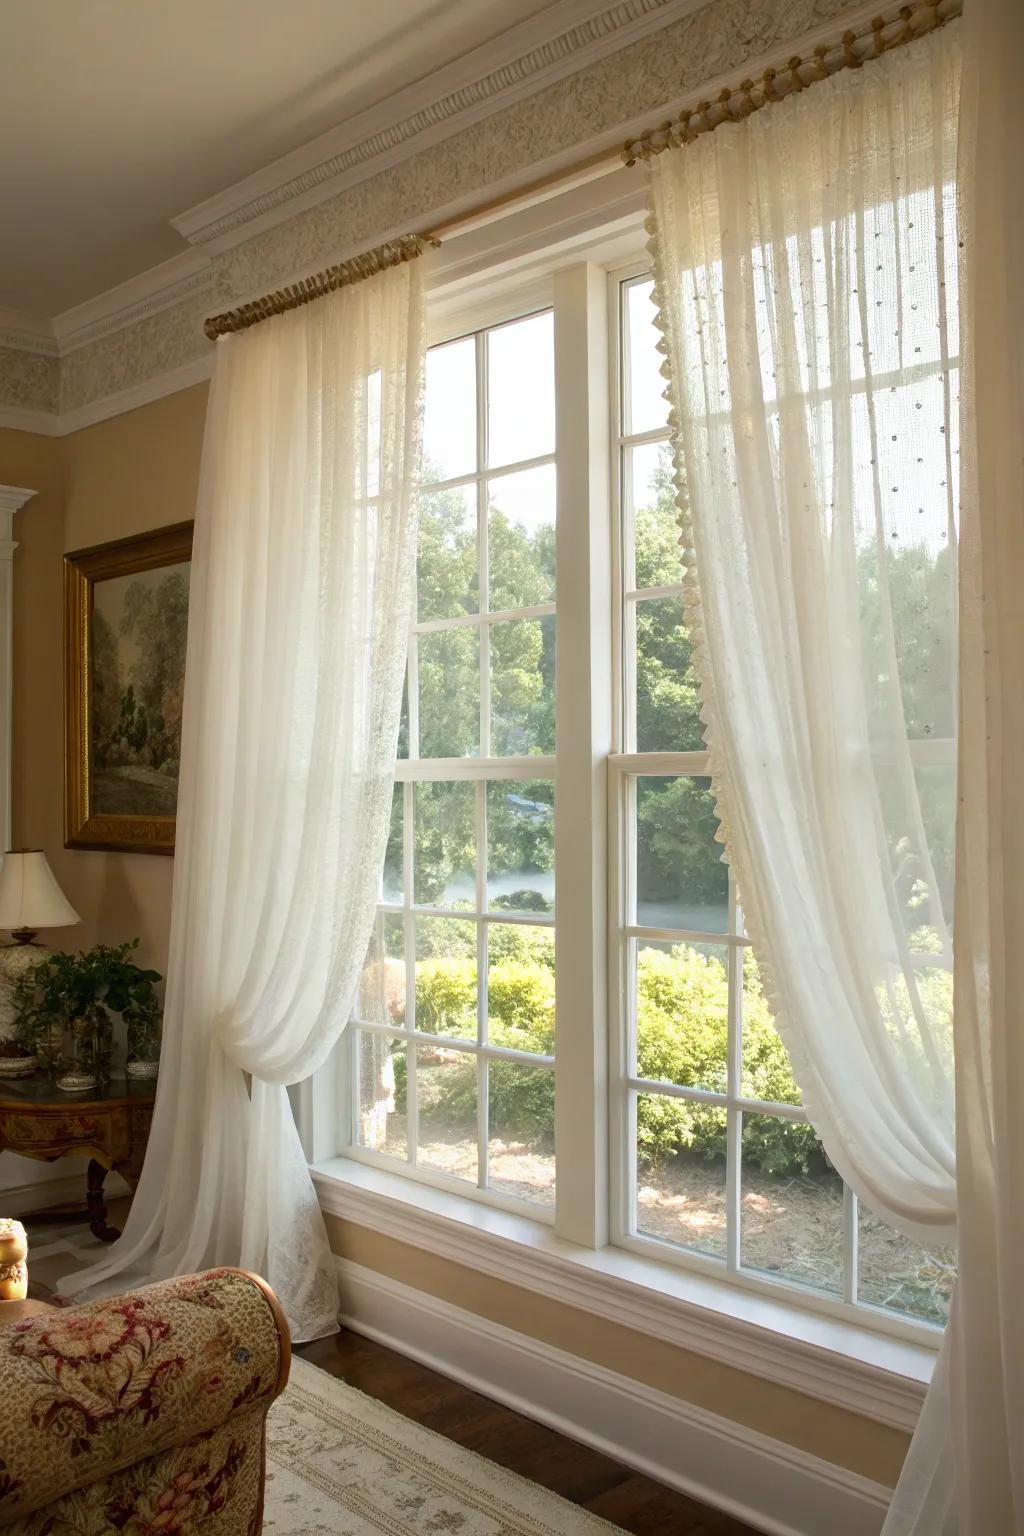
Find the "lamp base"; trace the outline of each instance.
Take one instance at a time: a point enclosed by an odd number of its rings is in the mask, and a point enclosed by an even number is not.
[[[13,1037],[18,1017],[13,1004],[13,988],[22,975],[36,966],[49,951],[31,941],[35,934],[29,930],[20,930],[14,936],[18,942],[0,945],[0,1039]],[[27,938],[20,938],[20,934],[28,934]]]
[[[17,945],[29,945],[33,944],[36,937],[36,930],[31,930],[27,928],[18,928],[11,931],[11,935]]]

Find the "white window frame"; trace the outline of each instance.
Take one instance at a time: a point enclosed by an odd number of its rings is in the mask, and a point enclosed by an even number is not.
[[[607,1253],[609,1263],[643,1263],[646,1275],[664,1273],[666,1292],[690,1274],[695,1284],[718,1281],[736,1303],[820,1318],[865,1335],[889,1337],[931,1352],[942,1336],[932,1325],[854,1299],[848,1272],[842,1298],[742,1270],[734,1250],[725,1263],[632,1231],[629,1215],[630,1168],[627,969],[622,925],[630,876],[628,797],[636,774],[707,774],[706,753],[637,754],[623,712],[626,603],[620,603],[623,554],[619,414],[621,375],[619,306],[622,281],[648,273],[637,206],[630,214],[629,235],[590,235],[591,261],[577,239],[570,259],[552,247],[546,266],[534,249],[527,281],[512,268],[461,309],[447,293],[430,326],[431,346],[551,307],[555,308],[556,450],[558,471],[556,755],[541,757],[400,760],[395,776],[409,804],[417,778],[476,782],[481,799],[488,780],[551,776],[555,782],[556,950],[556,1133],[558,1165],[554,1211],[353,1145],[358,1112],[353,1028],[331,1068],[293,1095],[308,1156],[320,1164],[322,1185],[337,1176],[325,1171],[341,1164],[363,1164],[367,1176],[422,1185],[462,1200],[496,1208],[491,1222],[514,1221],[518,1234],[549,1232],[549,1241]],[[738,1136],[741,1099],[738,1061],[730,1061],[728,1103]],[[848,1253],[856,1253],[856,1207],[848,1191],[843,1199]],[[478,871],[477,910],[458,915],[480,922],[480,934],[497,915],[488,913]],[[746,939],[738,932],[712,938],[728,947],[738,970]],[[469,619],[485,627],[493,618],[534,617],[555,609],[543,608]],[[945,761],[944,743],[919,745],[921,761]],[[419,634],[465,623],[443,619],[415,626]],[[541,914],[501,914],[501,920],[535,923]],[[798,1107],[750,1105],[800,1118]],[[654,430],[630,441],[659,441],[668,433]],[[487,479],[478,471],[444,486]],[[390,1026],[359,1025],[389,1035],[403,1034]],[[551,1059],[523,1054],[530,1065],[548,1064]],[[478,1044],[476,1051],[521,1056]],[[478,950],[478,986],[487,986]],[[478,496],[478,515],[487,521],[483,496]]]
[[[556,937],[556,988],[558,971],[556,914],[490,910],[487,895],[487,785],[502,780],[549,780],[556,787],[556,755],[491,756],[490,631],[495,623],[556,617],[555,601],[508,610],[483,609],[455,618],[420,620],[417,615],[410,627],[407,669],[409,756],[396,760],[395,782],[402,792],[403,890],[401,902],[380,901],[378,916],[401,918],[404,938],[407,1024],[403,1027],[355,1017],[346,1033],[343,1091],[346,1101],[346,1157],[547,1224],[555,1224],[556,1211],[496,1188],[489,1183],[488,1064],[496,1060],[515,1062],[529,1070],[556,1070],[556,1057],[495,1046],[488,1039],[488,935],[493,924],[551,928]],[[475,902],[472,911],[418,904],[414,898],[414,812],[416,783],[441,782],[473,784],[477,847]],[[466,628],[478,633],[480,755],[461,757],[419,757],[418,651],[422,636]],[[477,1069],[477,1181],[475,1185],[418,1162],[418,1046],[457,1050],[475,1058]],[[430,342],[435,347],[472,336],[475,350],[476,464],[471,472],[433,482],[423,490],[437,492],[473,486],[476,500],[479,595],[488,593],[488,485],[507,476],[558,463],[559,442],[552,452],[492,468],[488,464],[487,333],[553,308],[550,291],[532,287],[472,317],[472,326],[455,315]],[[420,1031],[415,1024],[415,925],[418,918],[451,918],[475,923],[479,1037],[469,1040]],[[406,1043],[406,1162],[359,1143],[360,1103],[359,1038],[374,1034]]]

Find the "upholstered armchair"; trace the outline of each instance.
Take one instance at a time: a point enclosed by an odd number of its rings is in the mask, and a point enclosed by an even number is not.
[[[265,1426],[268,1409],[287,1381],[291,1342],[278,1302],[264,1282],[240,1270],[222,1269],[170,1281],[83,1306],[50,1309],[5,1325],[0,1306],[0,1527],[21,1536],[256,1536],[262,1526]]]

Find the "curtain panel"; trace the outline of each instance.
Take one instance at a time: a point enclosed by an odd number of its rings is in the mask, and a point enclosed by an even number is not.
[[[838,1170],[871,1207],[918,1240],[946,1241],[955,1233],[950,962],[956,716],[957,362],[955,167],[960,49],[952,26],[928,40],[836,77],[651,161],[652,250],[671,408],[689,606],[722,833],[775,1012],[812,1120]],[[917,588],[919,622],[897,630],[893,586],[898,582]]]
[[[812,1121],[832,1162],[866,1205],[910,1238],[933,1246],[955,1240],[957,1225],[952,984],[953,846],[956,810],[959,350],[956,173],[961,62],[960,24],[825,81],[650,161],[651,247],[672,425],[688,605],[721,831],[776,1020]],[[933,1465],[949,1461],[948,1350],[943,1351],[917,1439]],[[886,1528],[939,1536],[949,1493],[934,1485],[910,1498],[926,1523]]]
[[[388,831],[415,563],[416,504],[425,341],[420,265],[413,260],[219,342],[204,444],[192,570],[177,838],[162,1063],[148,1157],[123,1236],[100,1264],[64,1283],[65,1290],[105,1289],[223,1264],[240,1264],[264,1275],[281,1298],[295,1339],[310,1339],[337,1328],[338,1290],[324,1225],[288,1102],[287,1089],[323,1064],[348,1020],[371,929]]]
[[[1024,602],[1024,208],[1020,172],[1024,127],[1020,74],[1024,61],[1024,8],[1018,0],[968,0],[963,21],[963,77],[957,171],[959,212],[962,349],[960,409],[963,465],[960,553],[960,715],[955,944],[955,1039],[959,1253],[957,1289],[941,1374],[933,1383],[921,1422],[893,1500],[885,1536],[987,1536],[1024,1531],[1024,1313],[1020,1304],[1024,1250],[1024,831],[1020,778],[1024,749]]]

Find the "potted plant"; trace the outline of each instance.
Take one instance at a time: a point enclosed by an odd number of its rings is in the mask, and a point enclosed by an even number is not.
[[[0,1039],[0,1078],[17,1078],[30,1075],[39,1066],[39,1058],[36,1050],[13,1038]]]
[[[99,945],[78,954],[50,953],[15,984],[13,1001],[17,1017],[16,1037],[25,1047],[35,1051],[45,1066],[58,1073],[57,1085],[68,1091],[86,1091],[109,1079],[113,1037],[112,1013],[124,1018],[129,1038],[129,1075],[153,1076],[159,1051],[160,1014],[155,989],[160,973],[138,967],[129,957],[138,944],[138,939],[117,946]],[[135,1060],[146,1063],[142,1073],[131,1071]]]

